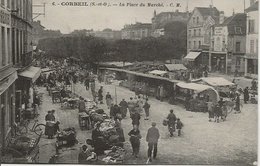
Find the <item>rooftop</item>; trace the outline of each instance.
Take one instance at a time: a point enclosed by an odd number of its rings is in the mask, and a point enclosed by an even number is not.
[[[258,11],[258,4],[259,6],[258,1],[255,2],[255,3],[246,9],[245,10],[247,13],[253,11]]]

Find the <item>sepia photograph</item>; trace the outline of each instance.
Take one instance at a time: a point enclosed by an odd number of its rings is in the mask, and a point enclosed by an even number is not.
[[[258,165],[258,41],[259,22],[258,0],[0,0],[0,164],[62,164],[85,165],[227,165],[254,166]]]

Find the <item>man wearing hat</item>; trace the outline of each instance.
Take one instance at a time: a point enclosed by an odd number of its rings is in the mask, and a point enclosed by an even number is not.
[[[157,150],[158,140],[160,136],[159,131],[156,127],[156,123],[154,121],[152,124],[152,127],[148,129],[147,136],[146,135],[146,140],[148,143],[148,157],[150,161],[152,161],[151,157],[152,153],[153,150],[153,158],[155,159],[157,155]]]

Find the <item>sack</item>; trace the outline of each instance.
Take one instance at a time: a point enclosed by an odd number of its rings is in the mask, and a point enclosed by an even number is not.
[[[166,119],[163,120],[163,125],[166,126],[168,125],[168,120]]]

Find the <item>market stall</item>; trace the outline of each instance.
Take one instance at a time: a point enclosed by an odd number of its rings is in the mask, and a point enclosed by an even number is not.
[[[105,119],[96,124],[97,125],[92,133],[92,139],[87,139],[87,143],[93,147],[95,152],[98,153],[99,159],[101,163],[103,162],[111,164],[118,164],[123,163],[125,156],[125,151],[123,147],[123,143],[125,140],[123,135],[123,131],[113,119],[103,118]]]
[[[220,97],[224,98],[228,98],[230,96],[228,95],[232,89],[236,89],[236,85],[233,83],[221,77],[203,77],[203,78],[196,80],[195,80],[191,82],[195,82],[199,84],[202,84],[211,86],[219,93]]]
[[[187,83],[179,82],[181,83],[177,83],[176,90],[176,99],[179,100],[180,100],[185,103],[188,107],[187,109],[192,111],[199,112],[206,112],[207,110],[207,104],[206,102],[210,101],[214,103],[218,102],[219,100],[219,95],[217,91],[213,88],[209,86],[200,84],[192,83]]]

